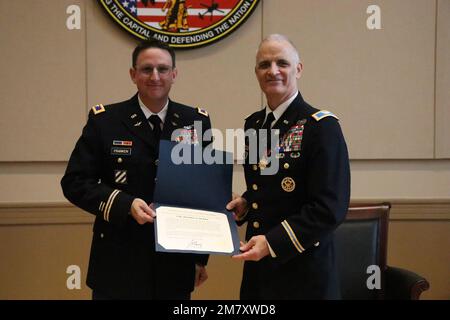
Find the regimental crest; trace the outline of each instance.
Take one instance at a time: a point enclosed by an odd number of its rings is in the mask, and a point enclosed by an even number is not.
[[[111,17],[121,26],[133,35],[141,39],[156,38],[175,48],[181,48],[188,49],[210,44],[221,39],[235,31],[253,12],[260,0],[98,0]]]

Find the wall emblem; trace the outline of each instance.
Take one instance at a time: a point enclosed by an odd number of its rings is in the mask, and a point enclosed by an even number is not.
[[[253,12],[260,0],[98,0],[111,17],[121,26],[134,36],[141,39],[156,38],[175,48],[186,49],[207,45],[222,39],[237,29]]]

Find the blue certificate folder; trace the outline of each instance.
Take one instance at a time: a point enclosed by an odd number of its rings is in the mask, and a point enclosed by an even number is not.
[[[233,252],[217,252],[182,249],[184,250],[166,249],[158,243],[157,229],[158,217],[154,221],[156,251],[165,252],[176,252],[206,254],[218,254],[231,255],[239,253],[239,238],[236,225],[232,213],[226,210],[226,205],[232,198],[232,182],[233,158],[231,153],[214,150],[214,159],[222,159],[222,164],[218,163],[205,162],[201,156],[204,150],[198,145],[185,144],[181,146],[175,142],[166,140],[161,140],[159,148],[159,160],[154,197],[154,204],[156,209],[161,206],[165,206],[210,211],[226,215],[233,244]],[[182,146],[182,152],[174,152],[175,156],[182,155],[185,163],[175,164],[171,156],[172,150],[179,151]],[[209,154],[211,154],[211,149],[206,149]],[[200,158],[201,164],[196,164]]]

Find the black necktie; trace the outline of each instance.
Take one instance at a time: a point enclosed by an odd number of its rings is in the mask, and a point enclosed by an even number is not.
[[[269,150],[271,147],[271,125],[275,118],[272,111],[267,116],[266,120],[264,124],[261,129],[264,130],[266,130],[266,143],[264,144],[264,140],[262,144],[263,146],[265,145],[266,146],[266,150]]]
[[[162,122],[159,116],[157,115],[151,115],[148,119],[153,126],[153,133],[156,139],[157,140],[159,141],[160,139],[162,130],[161,129],[161,122]]]

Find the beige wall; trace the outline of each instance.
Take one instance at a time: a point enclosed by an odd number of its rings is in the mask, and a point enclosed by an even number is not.
[[[79,4],[84,11],[84,1],[54,0],[40,0],[28,2],[15,1],[11,2],[2,0],[0,4],[0,10],[3,14],[0,20],[0,37],[1,42],[0,65],[2,72],[0,83],[0,133],[3,141],[0,161],[58,161],[67,160],[67,154],[72,150],[70,145],[79,134],[80,126],[85,120],[85,109],[81,107],[86,103],[86,51],[84,31],[67,31],[66,26],[66,8],[71,4]]]
[[[437,36],[436,59],[436,130],[436,158],[450,158],[450,152],[450,73],[450,1],[446,0],[439,0],[438,3]]]
[[[273,32],[285,33],[298,45],[305,68],[299,84],[305,98],[315,106],[333,111],[340,117],[352,160],[352,199],[408,201],[430,208],[430,203],[450,200],[450,45],[450,0],[384,0],[372,1],[356,0],[326,1],[292,0],[274,1],[263,0],[245,24],[230,36],[211,46],[177,53],[179,76],[172,92],[173,99],[205,108],[210,112],[214,126],[220,129],[241,127],[244,116],[260,108],[263,100],[253,74],[254,54],[261,37]],[[94,0],[37,0],[30,3],[0,0],[0,11],[6,13],[0,21],[0,67],[3,75],[0,79],[0,134],[4,141],[0,158],[0,251],[3,261],[0,265],[0,281],[8,284],[0,289],[0,298],[87,298],[88,289],[69,291],[65,288],[65,266],[78,263],[85,272],[90,244],[90,215],[80,223],[76,209],[67,209],[59,185],[69,155],[86,119],[88,108],[97,103],[109,103],[127,98],[136,91],[128,77],[131,51],[137,41],[112,22]],[[444,206],[439,216],[431,216],[413,206],[411,212],[392,222],[390,232],[389,261],[419,272],[431,279],[432,287],[425,298],[450,299],[449,230],[448,207]],[[210,281],[193,296],[200,298],[236,298],[242,268],[227,257],[212,257],[210,267]],[[72,4],[81,6],[81,30],[66,30],[66,7]],[[382,30],[367,30],[367,6],[377,4],[381,7]],[[235,166],[234,191],[241,192],[244,188],[242,168]],[[422,243],[420,254],[410,243]],[[68,211],[74,213],[68,221],[63,220]]]
[[[325,0],[284,0],[281,6],[279,1],[265,1],[263,25],[264,33],[285,32],[298,46],[304,62],[304,74],[300,84],[305,96],[318,106],[332,111],[339,115],[348,140],[351,159],[370,159],[433,158],[434,125],[433,121],[434,107],[435,26],[436,16],[434,1],[411,0],[384,1],[354,0],[329,1]],[[369,30],[366,26],[366,8],[373,3],[381,7],[381,30]]]

